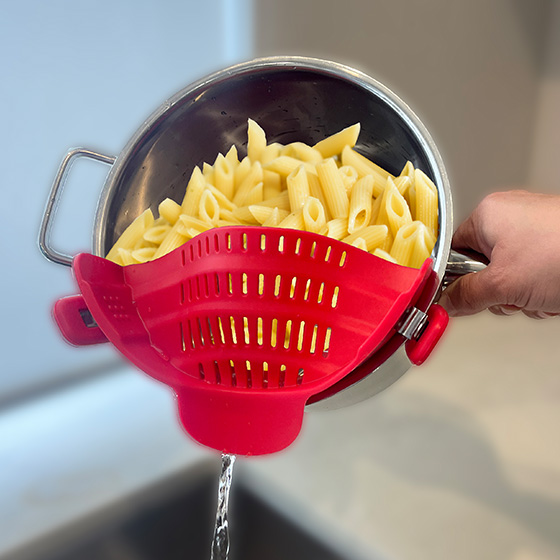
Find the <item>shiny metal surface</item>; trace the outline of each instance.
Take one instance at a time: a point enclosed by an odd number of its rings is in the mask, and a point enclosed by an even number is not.
[[[110,165],[114,164],[116,157],[108,156],[83,148],[69,150],[60,165],[56,176],[53,182],[46,206],[43,215],[39,233],[39,247],[45,257],[49,260],[55,263],[67,266],[71,266],[72,262],[72,256],[57,250],[51,246],[51,232],[58,205],[71,168],[74,162],[80,158],[89,158]]]
[[[94,227],[94,253],[104,255],[133,218],[149,207],[156,211],[158,202],[167,196],[182,201],[187,180],[194,166],[206,162],[213,162],[218,152],[225,152],[233,143],[242,148],[246,143],[247,118],[255,119],[265,130],[269,141],[287,143],[295,140],[313,144],[330,134],[357,122],[362,126],[357,150],[393,173],[398,173],[408,160],[423,170],[434,180],[440,195],[440,236],[436,247],[434,268],[440,279],[444,276],[452,233],[452,201],[448,178],[439,152],[425,127],[407,105],[382,84],[361,72],[337,63],[303,57],[272,57],[242,63],[213,74],[185,88],[161,105],[145,122],[125,146],[111,170],[101,194]]]
[[[486,264],[470,256],[459,253],[457,251],[451,250],[449,256],[445,275],[442,282],[443,287],[446,287],[461,276],[475,272],[479,272],[488,266]]]
[[[242,158],[247,139],[247,118],[255,119],[266,131],[268,141],[286,143],[298,140],[312,145],[329,135],[357,122],[361,122],[361,133],[355,149],[396,175],[409,160],[433,179],[439,194],[439,237],[433,252],[434,270],[440,283],[444,283],[453,230],[452,217],[452,197],[447,174],[436,145],[421,121],[405,103],[382,84],[358,70],[333,62],[303,57],[270,57],[247,62],[224,69],[188,86],[163,103],[143,124],[132,137],[114,162],[100,196],[94,224],[93,253],[103,257],[131,221],[148,207],[155,212],[160,201],[168,196],[181,203],[192,168],[205,162],[212,163],[219,152],[224,153],[235,143]],[[347,376],[356,381],[320,398],[330,402],[320,405],[335,408],[367,398],[391,384],[411,367],[402,345],[404,338],[389,345],[391,353],[384,353],[382,363],[375,357],[360,366],[361,375]],[[49,207],[42,229],[42,250],[49,259],[68,265],[72,258],[49,248],[47,234],[52,211]],[[52,206],[67,171],[64,162],[51,194]],[[464,263],[461,269],[453,263],[455,273],[466,273],[476,269],[475,265]]]

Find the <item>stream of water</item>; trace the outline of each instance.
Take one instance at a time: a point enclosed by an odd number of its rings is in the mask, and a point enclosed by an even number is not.
[[[211,553],[211,560],[228,560],[230,544],[228,518],[229,497],[232,479],[233,468],[236,457],[236,455],[222,454],[222,464],[218,488],[218,500],[215,525]]]

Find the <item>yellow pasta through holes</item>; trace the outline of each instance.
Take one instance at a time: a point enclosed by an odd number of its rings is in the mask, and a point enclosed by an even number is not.
[[[123,266],[144,262],[163,256],[202,232],[214,227],[237,225],[256,225],[304,230],[340,240],[383,259],[402,265],[417,268],[431,255],[438,235],[438,189],[428,175],[408,161],[403,163],[400,173],[392,174],[356,150],[360,128],[357,123],[329,136],[312,146],[298,141],[285,145],[276,142],[268,143],[265,132],[256,121],[249,119],[247,133],[247,155],[243,158],[234,144],[224,155],[218,154],[213,164],[205,163],[193,169],[182,200],[165,199],[159,204],[157,220],[149,209],[139,215],[124,231],[107,254],[107,258]]]

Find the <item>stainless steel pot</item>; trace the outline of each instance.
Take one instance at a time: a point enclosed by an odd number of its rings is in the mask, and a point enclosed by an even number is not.
[[[218,152],[225,153],[233,143],[240,147],[246,144],[247,118],[253,118],[266,130],[268,140],[286,143],[297,141],[313,144],[330,134],[357,122],[362,124],[357,150],[394,174],[398,174],[408,160],[428,174],[437,186],[439,197],[439,237],[433,252],[434,268],[439,284],[433,288],[433,301],[439,288],[458,275],[480,270],[484,265],[450,251],[453,228],[451,189],[442,159],[428,131],[409,107],[385,86],[362,72],[334,62],[302,57],[272,57],[259,59],[229,67],[188,86],[163,103],[142,125],[116,158],[81,149],[72,150],[65,157],[53,185],[41,226],[39,244],[45,256],[53,262],[71,266],[72,257],[53,248],[50,243],[50,231],[57,203],[72,163],[76,158],[87,157],[112,165],[99,199],[93,231],[93,254],[104,256],[117,238],[134,218],[148,207],[155,211],[160,201],[167,196],[181,202],[188,177],[195,165],[214,160]],[[389,386],[412,366],[404,349],[406,339],[414,336],[425,317],[421,308],[416,315],[405,317],[397,329],[397,333],[385,347],[326,393],[315,397],[313,407],[336,408],[363,400]]]

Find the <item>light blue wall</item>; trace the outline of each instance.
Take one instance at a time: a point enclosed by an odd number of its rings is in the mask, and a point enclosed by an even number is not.
[[[0,401],[37,382],[84,373],[116,360],[110,348],[72,349],[62,341],[50,318],[50,309],[57,297],[75,292],[69,269],[48,262],[39,254],[37,239],[39,224],[49,188],[60,161],[70,147],[83,146],[116,156],[132,134],[161,102],[188,83],[228,64],[251,57],[251,0],[165,0],[74,2],[62,0],[25,0],[3,3],[0,19],[0,185],[3,209],[0,220],[0,353]],[[57,249],[74,253],[89,248],[95,204],[108,168],[102,164],[79,163],[74,167],[63,198],[54,233]]]

